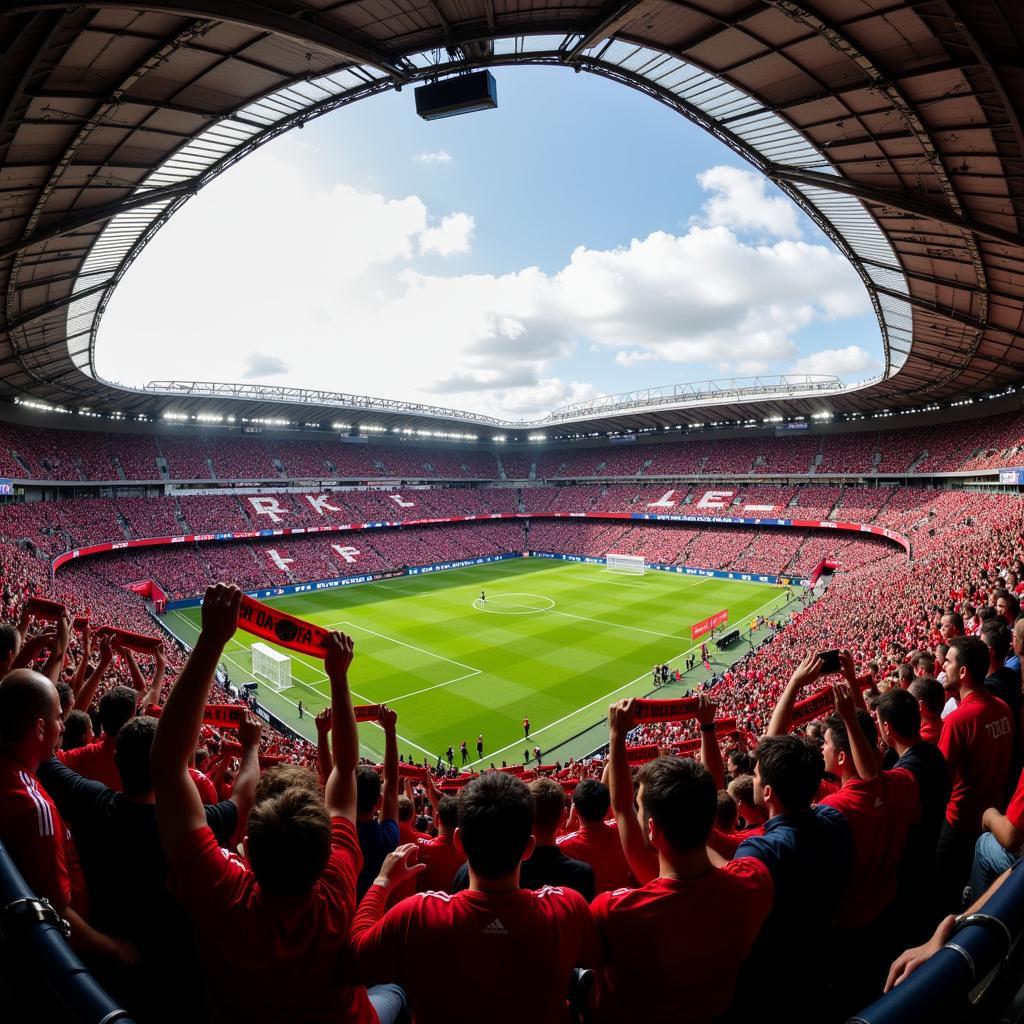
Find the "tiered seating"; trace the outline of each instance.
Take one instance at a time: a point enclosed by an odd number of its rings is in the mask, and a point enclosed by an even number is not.
[[[162,477],[156,460],[159,454],[155,436],[148,434],[109,434],[108,438],[110,450],[120,464],[127,479],[134,480],[158,480]]]
[[[499,456],[507,479],[512,480],[528,480],[533,456],[505,452],[501,452]]]
[[[881,432],[878,436],[879,451],[882,457],[876,471],[880,473],[900,473],[909,471],[931,442],[934,432],[924,427],[910,430],[896,430]]]
[[[186,437],[162,436],[158,440],[160,451],[167,462],[170,478],[174,480],[211,480],[211,472],[207,462],[208,454],[202,439]]]
[[[750,473],[753,469],[755,459],[762,454],[763,442],[751,439],[724,439],[711,445],[711,448],[702,470],[706,474],[722,473],[731,474]]]
[[[172,497],[123,497],[116,500],[116,508],[127,524],[131,538],[173,536],[185,532],[176,515],[177,507],[176,500]]]
[[[251,530],[253,525],[245,515],[237,497],[231,496],[185,496],[179,498],[180,509],[192,533],[230,532]]]
[[[214,471],[219,480],[255,480],[272,479],[279,476],[267,446],[262,440],[249,438],[215,438],[207,441],[207,450],[212,460]]]
[[[755,472],[769,474],[791,473],[806,474],[815,471],[812,464],[821,447],[821,438],[817,436],[794,436],[778,438],[764,442],[757,447],[764,460],[763,464],[755,466]]]
[[[785,518],[803,520],[823,520],[828,519],[835,504],[839,501],[843,491],[842,487],[824,487],[812,485],[807,485],[799,490],[795,501],[787,507]]]
[[[268,441],[268,447],[271,457],[280,461],[284,468],[284,476],[294,478],[325,479],[335,475],[330,458],[338,442],[331,443],[315,440],[306,441],[280,440]]]
[[[873,457],[879,449],[879,441],[877,432],[838,433],[826,435],[823,441],[821,462],[817,469],[817,474],[838,473],[867,473],[873,471]]]

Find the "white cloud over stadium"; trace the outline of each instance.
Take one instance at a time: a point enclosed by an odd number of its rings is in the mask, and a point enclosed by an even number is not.
[[[836,323],[871,310],[862,283],[838,252],[804,238],[796,208],[786,200],[768,194],[759,175],[732,167],[714,166],[698,177],[706,197],[701,212],[680,235],[658,230],[614,249],[575,248],[555,272],[529,267],[494,275],[469,266],[476,234],[487,229],[487,210],[431,209],[418,195],[388,196],[327,179],[314,151],[288,136],[239,163],[172,218],[126,276],[106,313],[97,350],[101,374],[135,385],[153,379],[253,380],[423,401],[513,417],[530,417],[608,391],[593,381],[612,377],[613,367],[650,369],[650,384],[750,373],[797,371],[840,373],[856,379],[879,369],[874,355],[838,334],[835,348],[809,353],[798,345],[798,333],[812,323]]]

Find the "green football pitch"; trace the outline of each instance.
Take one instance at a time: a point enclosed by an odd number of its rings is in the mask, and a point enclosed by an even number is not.
[[[614,574],[597,565],[522,559],[273,599],[274,606],[319,625],[349,633],[355,639],[355,659],[349,675],[354,700],[361,703],[386,703],[398,711],[399,750],[417,761],[442,755],[448,748],[466,740],[474,767],[521,761],[526,747],[542,746],[545,762],[581,755],[602,743],[601,723],[611,701],[651,691],[651,665],[665,662],[681,671],[691,650],[698,655],[696,670],[664,693],[679,695],[708,676],[700,666],[699,645],[690,640],[692,624],[724,609],[745,638],[753,615],[772,615],[786,604],[786,593],[775,586],[651,571],[642,576]],[[314,740],[313,715],[329,703],[329,687],[321,662],[285,651],[292,659],[292,687],[276,693],[263,680],[257,689],[260,702],[297,731]],[[253,679],[250,646],[256,638],[239,630],[222,659],[234,683]],[[201,611],[192,608],[168,612],[165,624],[185,641],[194,644]],[[359,726],[364,756],[380,759],[384,736],[374,723]],[[744,641],[727,656],[730,663],[749,649]],[[484,736],[484,758],[476,763],[477,734]],[[529,741],[524,740],[523,716],[532,722]],[[727,663],[716,651],[716,671]],[[297,717],[300,700],[306,717]]]

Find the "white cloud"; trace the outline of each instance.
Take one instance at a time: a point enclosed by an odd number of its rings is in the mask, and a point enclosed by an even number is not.
[[[177,213],[143,253],[117,291],[103,321],[98,351],[100,373],[135,384],[166,377],[223,380],[272,375],[277,383],[428,402],[515,418],[528,418],[614,389],[623,368],[645,366],[658,381],[766,371],[803,362],[796,338],[809,325],[867,312],[870,308],[860,280],[842,257],[826,246],[786,237],[752,245],[724,224],[693,225],[681,236],[658,231],[615,250],[577,248],[556,273],[529,266],[504,274],[438,272],[440,257],[470,252],[477,224],[470,212],[430,210],[419,196],[387,197],[326,180],[309,150],[287,135],[244,160]],[[613,385],[599,388],[588,377],[592,372]],[[730,184],[716,177],[716,198]]]
[[[246,380],[264,378],[270,376],[276,376],[286,373],[289,368],[287,363],[280,357],[258,352],[254,352],[249,355],[241,374],[242,379]]]
[[[831,374],[845,378],[868,372],[875,373],[880,370],[880,361],[865,349],[857,345],[851,345],[841,348],[825,349],[802,356],[791,367],[792,373],[808,373]]]
[[[801,234],[797,206],[785,196],[772,196],[767,193],[768,180],[761,174],[726,165],[718,165],[700,173],[697,180],[701,187],[712,194],[703,207],[704,221],[711,226],[722,226],[742,232],[761,233],[775,237],[798,238]]]
[[[475,219],[463,211],[443,217],[438,227],[426,228],[419,233],[420,251],[424,253],[434,252],[442,256],[468,252],[475,228]]]
[[[415,153],[412,158],[414,162],[427,165],[446,164],[452,162],[453,158],[451,154],[444,149],[435,151]]]

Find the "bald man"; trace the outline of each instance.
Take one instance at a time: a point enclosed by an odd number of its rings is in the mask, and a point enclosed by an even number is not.
[[[132,944],[97,931],[84,919],[85,890],[71,837],[54,804],[35,775],[41,763],[53,756],[64,729],[56,686],[46,677],[27,668],[9,671],[0,682],[0,838],[33,891],[46,899],[71,926],[69,945],[84,958],[103,958],[131,968],[139,956]]]

